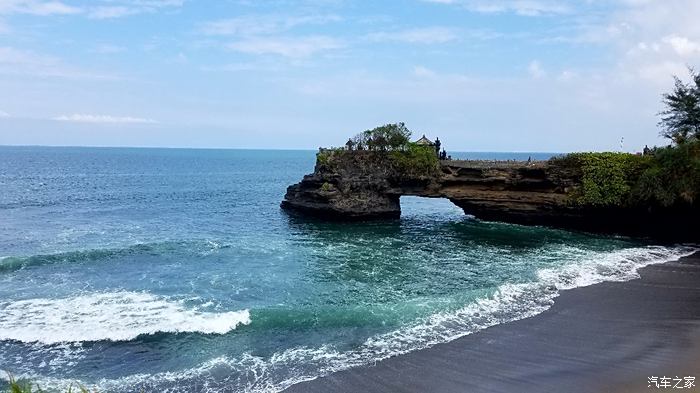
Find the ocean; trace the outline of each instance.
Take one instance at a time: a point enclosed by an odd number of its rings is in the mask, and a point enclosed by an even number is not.
[[[33,381],[44,389],[63,389],[76,382],[103,392],[278,392],[291,384],[445,342],[495,325],[536,315],[550,307],[560,290],[600,283],[633,279],[641,266],[676,259],[695,250],[690,246],[481,221],[466,214],[446,200],[404,197],[401,220],[358,223],[326,222],[287,214],[278,207],[287,187],[314,169],[315,151],[0,147],[0,369]],[[547,159],[548,154],[520,153],[459,153],[453,157],[491,159]]]

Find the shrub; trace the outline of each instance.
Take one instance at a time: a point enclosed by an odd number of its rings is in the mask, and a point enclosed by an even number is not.
[[[571,201],[575,204],[579,205],[603,207],[608,206],[623,206],[629,203],[632,188],[649,158],[625,153],[616,153],[606,152],[604,153],[573,153],[558,159],[560,165],[576,168],[580,170],[580,186],[571,196]]]
[[[393,169],[401,177],[408,177],[412,178],[419,177],[428,177],[433,176],[439,172],[439,162],[434,149],[429,146],[422,146],[415,143],[409,143],[405,150],[389,152]]]
[[[700,197],[700,141],[686,143],[673,147],[658,148],[653,150],[653,157],[646,168],[642,173],[632,192],[633,202],[637,204],[658,205],[665,207],[681,204],[697,205]]]
[[[574,153],[551,160],[557,165],[568,170],[579,171],[580,185],[570,194],[571,202],[583,206],[612,206],[645,207],[655,206],[670,207],[682,204],[696,206],[700,198],[700,141],[692,141],[678,145],[654,149],[650,155],[642,156],[620,153]]]

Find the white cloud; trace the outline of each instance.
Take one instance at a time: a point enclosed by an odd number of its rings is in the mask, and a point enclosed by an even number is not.
[[[663,39],[664,42],[669,44],[675,51],[679,56],[686,57],[700,52],[700,43],[690,40],[689,38],[676,35],[671,35]]]
[[[56,67],[60,63],[58,59],[54,57],[36,54],[36,53],[10,47],[0,47],[0,71],[4,70],[12,70],[13,68],[17,71],[47,71],[52,67]]]
[[[91,9],[89,13],[89,17],[96,19],[108,19],[121,17],[131,15],[138,13],[138,10],[134,8],[123,6],[99,6]]]
[[[161,9],[181,7],[184,3],[184,0],[108,0],[109,5],[97,5],[83,6],[77,6],[71,5],[65,2],[54,0],[0,0],[0,14],[27,14],[39,16],[84,14],[91,18],[100,19],[114,18],[137,14],[156,12]]]
[[[107,115],[83,114],[72,114],[70,115],[62,115],[52,118],[52,120],[69,122],[86,123],[118,124],[153,124],[157,123],[155,120],[146,118],[132,117],[129,116],[125,117],[119,117]]]
[[[287,31],[295,27],[305,25],[320,25],[341,20],[340,16],[334,15],[299,15],[295,16],[277,15],[246,15],[240,17],[218,20],[205,23],[200,29],[202,33],[209,35],[226,35],[249,36],[274,34]]]
[[[0,110],[0,118],[5,118],[10,117],[10,114],[4,111]]]
[[[236,36],[236,41],[224,43],[225,47],[231,50],[254,55],[275,55],[298,59],[308,57],[320,52],[342,48],[346,44],[335,38],[323,35],[309,35],[303,36],[281,35],[299,26],[310,25],[320,25],[341,20],[339,16],[330,14],[324,15],[288,15],[270,14],[268,15],[246,15],[238,17],[207,22],[201,26],[200,30],[202,34],[214,36]],[[234,65],[228,69],[232,70],[240,68]]]
[[[78,14],[82,12],[82,9],[77,7],[72,6],[60,1],[25,0],[0,0],[0,14],[12,14],[16,13],[21,14],[27,14],[43,16],[52,15],[61,15]]]
[[[0,74],[17,75],[28,75],[42,77],[53,77],[83,79],[119,79],[116,76],[96,73],[91,71],[77,68],[65,63],[60,59],[55,57],[19,49],[12,47],[0,47]]]
[[[426,2],[461,6],[473,12],[484,13],[513,13],[524,16],[535,16],[564,14],[572,12],[572,8],[562,1],[548,0],[422,0]]]
[[[528,67],[528,71],[531,77],[535,79],[539,79],[545,77],[546,73],[539,61],[535,60],[534,60],[529,63]]]
[[[307,36],[305,37],[257,37],[246,39],[228,44],[227,48],[237,51],[250,54],[261,55],[269,54],[278,55],[291,58],[301,58],[308,57],[319,52],[342,48],[344,45],[339,41],[333,38],[325,36]]]
[[[162,9],[175,8],[179,8],[184,4],[184,0],[112,0],[113,5],[109,5],[93,7],[88,8],[88,17],[95,19],[108,19],[140,14],[157,12]]]
[[[366,36],[367,39],[378,42],[388,42],[386,41],[425,44],[433,44],[444,43],[457,40],[459,36],[454,29],[443,27],[429,27],[427,28],[420,28],[389,32],[382,32],[372,33]]]
[[[435,72],[423,66],[415,66],[413,69],[413,73],[415,76],[422,77],[426,77],[431,78],[436,76]]]
[[[669,88],[673,82],[671,78],[675,75],[682,78],[686,76],[687,72],[686,65],[682,62],[663,60],[661,61],[648,62],[638,65],[630,70],[634,73],[630,76],[648,81],[664,89],[669,89]]]
[[[669,0],[661,1],[639,0],[617,0],[613,9],[606,13],[604,18],[589,18],[579,25],[574,24],[569,30],[571,34],[564,34],[544,42],[554,42],[585,45],[597,45],[608,52],[613,61],[608,65],[608,69],[598,71],[608,73],[607,78],[633,80],[644,83],[649,94],[657,96],[661,91],[665,91],[672,82],[671,75],[686,76],[686,65],[700,65],[700,24],[697,20],[700,13],[700,0]]]
[[[560,81],[570,81],[575,79],[579,76],[577,72],[572,70],[562,70],[556,78]]]
[[[101,44],[96,47],[93,51],[93,52],[103,54],[111,54],[120,53],[126,51],[126,47],[110,44]]]
[[[258,72],[263,71],[279,71],[283,69],[281,62],[266,62],[257,61],[253,62],[248,62],[228,63],[217,65],[200,66],[200,70],[206,72],[237,72],[254,71]]]

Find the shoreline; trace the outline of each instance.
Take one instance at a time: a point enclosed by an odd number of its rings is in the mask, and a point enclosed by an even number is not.
[[[449,392],[630,392],[665,389],[648,388],[648,376],[693,377],[700,379],[700,251],[679,260],[647,266],[639,270],[640,278],[622,282],[607,282],[562,291],[549,309],[533,317],[494,326],[449,342],[384,360],[371,365],[349,369],[291,386],[284,392],[428,392],[436,393]],[[700,392],[700,380],[696,380],[695,387],[681,390],[689,392]]]

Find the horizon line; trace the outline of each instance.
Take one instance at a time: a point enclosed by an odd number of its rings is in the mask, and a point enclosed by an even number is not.
[[[285,148],[263,147],[197,147],[175,146],[118,146],[96,145],[50,145],[28,144],[0,144],[0,148],[9,147],[18,147],[59,148],[86,148],[109,149],[159,149],[182,150],[239,150],[262,151],[266,150],[281,151],[316,151],[319,149],[303,148]],[[541,151],[532,151],[520,150],[516,151],[498,150],[473,150],[469,151],[463,150],[451,150],[455,153],[524,153],[547,154],[561,154],[569,152]]]

